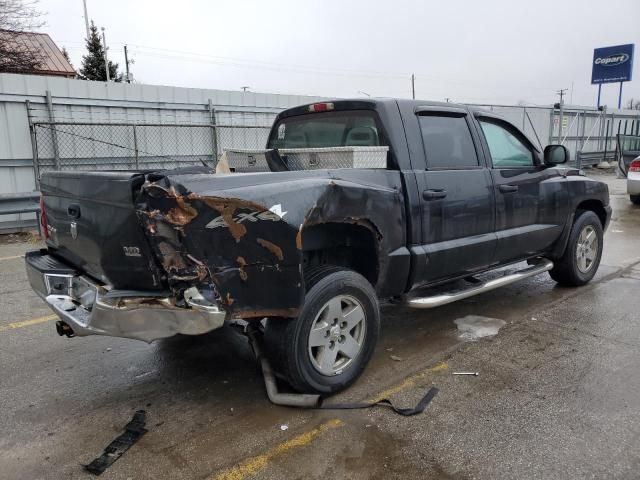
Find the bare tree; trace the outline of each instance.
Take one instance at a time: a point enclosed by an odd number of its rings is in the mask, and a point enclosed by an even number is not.
[[[42,54],[37,50],[29,47],[26,43],[21,41],[16,32],[29,32],[44,26],[43,13],[38,8],[38,0],[0,0],[0,72],[9,72],[18,73],[32,70],[38,68],[43,62]]]
[[[630,109],[640,110],[640,100],[637,100],[633,98],[632,98],[627,101],[627,108]]]

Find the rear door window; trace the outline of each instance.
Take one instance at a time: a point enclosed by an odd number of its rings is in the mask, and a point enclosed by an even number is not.
[[[428,169],[456,169],[472,168],[480,166],[467,121],[464,115],[451,115],[430,114],[418,116],[422,134]]]

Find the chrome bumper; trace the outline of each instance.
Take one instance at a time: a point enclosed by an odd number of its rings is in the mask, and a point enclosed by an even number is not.
[[[194,286],[185,292],[185,300],[188,307],[177,306],[174,298],[170,296],[158,296],[153,292],[140,292],[140,296],[117,296],[107,288],[94,282],[43,251],[34,251],[26,253],[25,260],[28,279],[34,290],[77,336],[100,335],[137,339],[149,342],[178,334],[199,335],[223,326],[227,313],[215,304],[209,303]]]
[[[629,172],[627,179],[627,193],[631,195],[640,195],[640,172]]]

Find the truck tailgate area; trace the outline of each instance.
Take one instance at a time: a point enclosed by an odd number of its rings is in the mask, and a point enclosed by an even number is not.
[[[144,175],[136,172],[53,172],[42,177],[41,188],[44,198],[49,237],[48,245],[53,253],[95,279],[119,289],[148,290],[158,290],[162,288],[160,274],[137,216],[134,204],[134,195],[144,180]]]

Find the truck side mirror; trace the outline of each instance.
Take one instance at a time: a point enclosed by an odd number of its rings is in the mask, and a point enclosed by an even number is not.
[[[568,149],[562,145],[547,145],[544,150],[544,163],[547,165],[552,166],[565,163],[569,161],[570,155]]]

